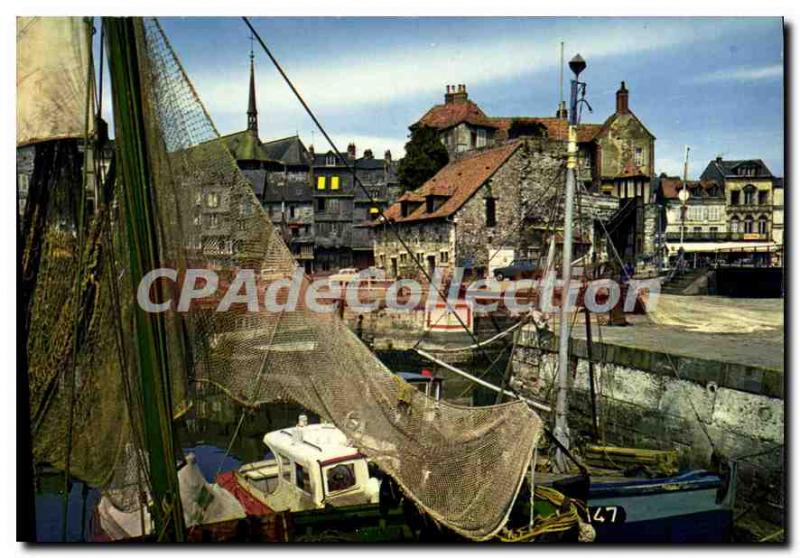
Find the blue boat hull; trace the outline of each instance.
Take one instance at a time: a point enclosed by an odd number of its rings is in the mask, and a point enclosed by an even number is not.
[[[605,483],[591,483],[589,490],[588,501],[589,511],[596,534],[596,542],[622,543],[716,543],[729,541],[732,527],[734,482],[727,482],[718,476],[704,471],[694,471],[678,476],[652,480],[622,480]]]

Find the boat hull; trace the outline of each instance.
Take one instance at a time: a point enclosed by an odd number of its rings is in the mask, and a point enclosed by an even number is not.
[[[732,500],[732,487],[718,476],[704,471],[696,471],[673,477],[653,480],[623,480],[611,482],[593,482],[589,489],[588,501],[589,513],[597,535],[595,541],[605,543],[717,543],[729,541],[733,523]]]

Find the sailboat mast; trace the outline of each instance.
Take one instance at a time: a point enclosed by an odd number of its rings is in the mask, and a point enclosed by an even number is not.
[[[586,65],[580,55],[576,55],[569,64],[576,76],[571,81],[566,174],[566,185],[564,207],[564,222],[562,256],[562,282],[559,333],[558,377],[554,435],[568,450],[569,446],[569,431],[567,418],[569,382],[569,310],[568,303],[571,274],[573,230],[573,212],[577,162],[578,89],[580,84],[577,78]],[[555,457],[555,466],[561,473],[567,470],[566,455],[559,447]]]
[[[155,210],[144,120],[139,59],[142,54],[137,47],[137,36],[144,33],[141,18],[107,18],[103,20],[106,33],[120,171],[124,212],[124,228],[127,233],[131,276],[138,278],[148,271],[159,267],[159,251]],[[162,314],[147,313],[137,306],[135,310],[135,339],[140,387],[143,403],[144,431],[153,502],[150,510],[155,532],[161,541],[184,541],[185,531],[174,453],[174,442],[172,426],[172,404],[169,386],[165,325]]]

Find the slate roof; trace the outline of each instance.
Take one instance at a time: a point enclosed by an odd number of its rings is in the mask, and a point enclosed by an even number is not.
[[[450,128],[462,123],[489,128],[496,128],[499,126],[484,114],[478,105],[471,101],[467,100],[463,102],[450,102],[443,104],[435,105],[412,126],[428,126],[442,130]]]
[[[243,131],[220,137],[220,139],[229,150],[233,156],[238,161],[274,161],[275,159],[271,157],[260,141],[256,133],[251,130],[243,130]]]
[[[450,216],[460,209],[511,156],[521,146],[521,142],[515,141],[502,146],[477,152],[471,155],[449,163],[418,189],[404,194],[383,213],[387,219],[400,223],[421,221],[444,218]],[[425,197],[431,195],[447,198],[445,202],[431,213],[426,212]],[[401,202],[405,200],[421,204],[405,217],[402,217]]]
[[[281,162],[287,165],[308,165],[309,153],[299,137],[296,135],[266,142],[262,144],[265,151],[270,158]]]
[[[722,180],[727,177],[748,178],[737,175],[737,169],[741,166],[748,164],[756,166],[757,170],[755,175],[749,178],[773,178],[772,174],[761,159],[739,160],[726,160],[716,159],[711,161],[701,175],[701,180]]]

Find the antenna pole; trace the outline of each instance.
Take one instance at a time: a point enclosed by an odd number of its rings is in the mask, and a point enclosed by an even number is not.
[[[560,46],[560,62],[559,69],[560,67],[559,90],[559,107],[563,106],[564,100],[564,92],[563,88],[564,82],[564,41],[561,41]]]

